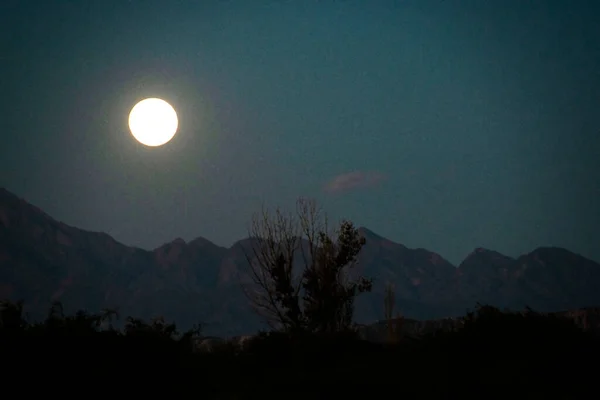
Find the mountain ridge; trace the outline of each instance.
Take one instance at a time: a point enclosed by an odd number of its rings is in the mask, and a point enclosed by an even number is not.
[[[220,246],[201,236],[188,242],[178,237],[151,250],[121,244],[106,233],[90,231],[70,226],[51,217],[42,210],[0,187],[0,298],[23,299],[37,317],[45,312],[50,301],[61,300],[66,306],[91,310],[119,306],[125,314],[146,318],[161,314],[184,325],[190,325],[202,319],[213,332],[222,335],[247,333],[261,326],[249,307],[241,289],[246,281],[247,259],[252,238],[239,239],[229,247]],[[356,315],[359,322],[382,320],[385,283],[394,284],[398,309],[409,318],[428,319],[462,314],[478,302],[488,302],[496,306],[518,308],[529,305],[542,311],[600,305],[600,264],[563,248],[542,246],[516,258],[506,256],[492,250],[477,248],[456,267],[437,253],[422,248],[412,249],[383,237],[365,227],[358,229],[368,241],[360,254],[356,272],[375,278],[373,292],[357,300]]]
[[[250,237],[244,237],[235,241],[229,246],[218,245],[202,235],[187,241],[180,237],[177,237],[154,248],[146,248],[123,243],[113,238],[110,234],[105,232],[79,228],[59,220],[46,213],[44,210],[11,192],[5,188],[0,187],[0,201],[2,201],[7,197],[12,198],[59,224],[71,229],[75,229],[85,233],[101,235],[108,237],[115,242],[121,245],[132,248],[150,252],[155,251],[165,246],[178,242],[187,245],[202,243],[223,249],[231,249],[240,243],[250,239]],[[581,257],[590,259],[595,262],[599,262],[567,249],[559,246],[549,246],[541,245],[528,252],[515,257],[505,255],[495,250],[479,247],[475,247],[459,264],[454,266],[457,268],[474,253],[482,252],[490,252],[514,259],[524,255],[528,255],[536,252],[537,250],[549,248],[556,249],[561,249]],[[369,238],[381,240],[387,243],[400,246],[408,250],[419,251],[421,250],[431,252],[431,250],[421,247],[410,248],[399,242],[387,238],[364,226],[361,226],[357,228],[362,235],[367,239]],[[2,211],[0,208],[0,223],[2,223]],[[440,253],[434,253],[442,257]]]

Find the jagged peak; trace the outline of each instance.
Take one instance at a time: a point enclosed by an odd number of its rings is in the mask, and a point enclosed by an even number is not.
[[[489,249],[482,247],[477,247],[459,264],[459,268],[473,261],[478,260],[483,260],[487,262],[493,260],[497,261],[499,260],[514,261],[514,258],[505,255],[501,253],[494,250]]]
[[[573,254],[577,254],[567,249],[561,247],[555,246],[541,246],[536,248],[527,254],[530,254],[555,251],[559,252]]]
[[[248,246],[252,246],[256,239],[251,237],[246,237],[244,238],[236,241],[228,248],[235,248],[240,247],[244,248]]]
[[[384,239],[384,237],[367,228],[363,226],[362,226],[358,228],[359,233],[368,238],[369,237],[375,238],[378,239]]]
[[[224,248],[226,247],[219,246],[211,241],[203,237],[199,236],[188,243],[189,246],[196,247],[203,247],[207,246],[212,247],[217,247]]]
[[[487,248],[481,247],[475,247],[467,257],[467,259],[472,257],[484,255],[500,255],[504,256],[502,254],[496,251]]]
[[[393,241],[376,233],[373,231],[363,226],[362,226],[358,228],[359,233],[364,236],[367,241],[368,244],[369,240],[388,243],[389,244],[398,245],[396,246],[407,247],[399,243]]]
[[[554,246],[542,246],[536,248],[530,252],[525,255],[521,256],[521,258],[528,257],[542,258],[546,257],[550,254],[553,256],[560,255],[565,257],[583,259],[596,263],[597,261],[578,253],[572,251],[562,247]]]
[[[472,251],[475,253],[481,254],[482,253],[487,253],[496,252],[492,250],[482,247],[477,247]]]
[[[169,247],[175,246],[180,247],[185,246],[186,244],[185,240],[179,237],[178,237],[173,240],[169,242],[167,242],[157,247],[155,250],[158,250],[163,249]]]
[[[185,245],[186,243],[187,242],[183,239],[179,237],[176,237],[171,243],[171,244],[180,245]]]

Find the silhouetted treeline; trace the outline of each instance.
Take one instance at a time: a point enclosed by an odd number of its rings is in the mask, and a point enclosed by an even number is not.
[[[384,345],[361,340],[356,332],[318,334],[269,332],[260,333],[242,345],[224,342],[207,352],[196,351],[203,338],[200,329],[179,333],[174,325],[159,319],[147,322],[128,317],[122,329],[113,327],[114,312],[108,311],[98,314],[80,312],[70,316],[63,314],[60,304],[54,304],[45,321],[32,323],[25,318],[22,304],[3,302],[0,313],[0,335],[3,370],[27,364],[29,377],[36,372],[47,375],[58,369],[65,371],[66,378],[83,371],[89,379],[100,374],[112,374],[123,382],[145,385],[172,385],[176,388],[202,388],[204,394],[221,392],[244,398],[275,395],[284,387],[294,389],[286,397],[305,392],[313,397],[333,390],[344,391],[357,397],[393,390],[422,395],[450,396],[477,393],[490,397],[506,390],[518,395],[529,393],[577,398],[594,384],[597,371],[598,339],[594,334],[580,330],[572,321],[560,317],[543,315],[530,310],[523,312],[510,312],[483,305],[465,317],[463,326],[455,332],[441,332],[410,340],[397,340]],[[161,376],[160,380],[148,382],[149,376]]]

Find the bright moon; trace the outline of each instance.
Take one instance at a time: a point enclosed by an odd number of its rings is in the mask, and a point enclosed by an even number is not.
[[[136,104],[132,109],[129,115],[129,127],[133,136],[141,143],[145,145],[154,147],[163,145],[171,140],[174,136],[178,127],[178,120],[177,115],[173,107],[164,100],[156,98],[148,98]]]

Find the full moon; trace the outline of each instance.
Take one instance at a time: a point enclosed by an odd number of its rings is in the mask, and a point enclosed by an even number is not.
[[[156,98],[147,98],[137,103],[132,109],[129,115],[129,127],[132,134],[137,141],[147,146],[155,147],[163,145],[170,141],[174,136],[178,127],[178,117],[173,107],[164,100]]]

